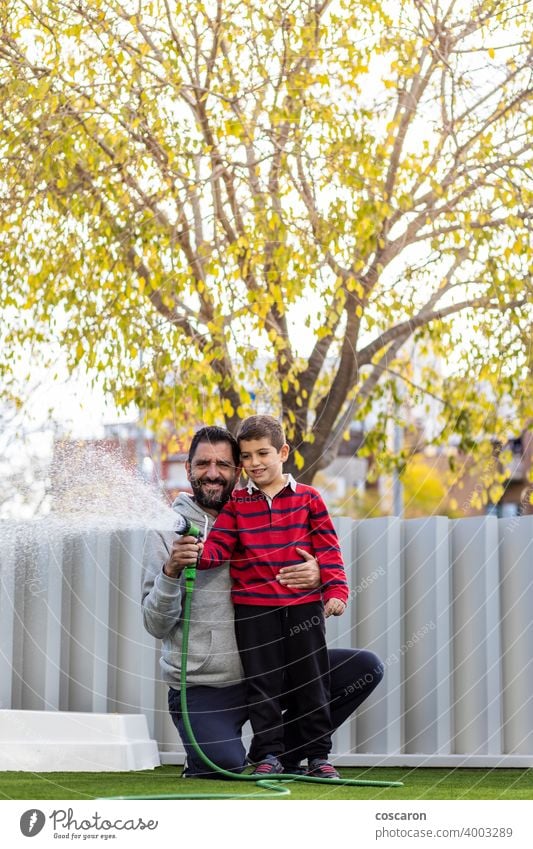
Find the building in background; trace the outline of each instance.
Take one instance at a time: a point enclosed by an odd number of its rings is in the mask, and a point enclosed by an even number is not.
[[[504,446],[494,443],[493,455],[484,461],[477,461],[450,445],[437,450],[425,448],[423,439],[415,435],[409,439],[410,458],[406,469],[404,489],[404,517],[410,518],[428,515],[447,515],[451,517],[490,515],[509,517],[533,514],[531,473],[533,468],[533,430],[527,430]],[[350,430],[348,439],[341,443],[338,455],[330,465],[317,474],[315,484],[321,491],[330,509],[338,515],[349,515],[359,518],[393,514],[391,476],[376,474],[372,457],[360,456],[366,434],[360,423],[355,423]],[[179,492],[191,492],[185,469],[190,438],[169,432],[164,440],[156,441],[150,432],[131,422],[105,426],[104,438],[96,440],[88,440],[86,444],[121,458],[126,467],[137,470],[145,480],[158,488],[170,504]],[[455,481],[450,485],[450,459],[455,469]],[[495,476],[499,476],[499,485],[494,485]]]

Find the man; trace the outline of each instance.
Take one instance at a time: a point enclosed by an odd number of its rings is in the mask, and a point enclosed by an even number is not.
[[[187,700],[192,727],[199,745],[208,757],[224,769],[240,772],[246,764],[246,755],[242,740],[242,728],[248,718],[242,670],[234,634],[234,618],[231,600],[229,570],[215,569],[198,573],[192,602],[187,673]],[[162,678],[169,686],[169,709],[187,753],[186,777],[216,777],[197,756],[187,739],[182,720],[179,695],[182,628],[181,622],[183,595],[182,570],[196,558],[197,546],[193,538],[152,532],[147,536],[143,559],[142,607],[145,627],[153,636],[162,640]],[[239,480],[241,469],[237,442],[225,428],[205,427],[196,433],[191,443],[186,469],[193,495],[180,494],[173,504],[175,510],[203,528],[206,520],[209,530]],[[354,649],[337,649],[328,651],[330,663],[331,716],[333,728],[338,728],[368,696],[382,679],[384,666],[373,652]],[[320,585],[318,563],[308,552],[301,550],[302,564],[280,570],[278,579],[283,586],[312,590]],[[300,746],[298,720],[289,692],[285,700],[284,728],[285,754],[282,760],[286,772],[299,772]]]

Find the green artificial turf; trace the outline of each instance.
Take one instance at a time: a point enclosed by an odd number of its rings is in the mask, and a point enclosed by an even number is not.
[[[405,786],[392,788],[315,785],[295,782],[288,784],[292,796],[279,799],[318,799],[339,800],[354,799],[375,800],[452,799],[456,800],[475,799],[533,799],[533,769],[494,769],[352,768],[340,770],[342,777],[383,781],[403,781]],[[258,793],[254,798],[261,798],[261,791],[251,782],[190,780],[180,779],[181,767],[163,766],[154,770],[123,773],[52,773],[0,772],[0,799],[57,799],[66,800],[124,796],[153,796],[178,793]]]

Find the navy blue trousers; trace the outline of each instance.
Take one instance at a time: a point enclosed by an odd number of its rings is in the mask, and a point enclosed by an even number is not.
[[[246,763],[246,754],[242,741],[242,728],[249,718],[244,682],[226,687],[197,686],[187,687],[187,701],[192,728],[198,743],[207,756],[219,766],[230,771],[241,772]],[[379,658],[372,651],[353,649],[329,649],[330,705],[332,730],[338,729],[370,694],[383,678],[384,668]],[[181,716],[179,691],[170,687],[168,699],[170,714],[183,742],[187,757],[187,767],[184,774],[189,777],[220,778],[199,759],[188,741]],[[283,707],[285,755],[280,759],[286,764],[298,763],[303,756],[298,730],[299,718],[290,699],[283,699]]]

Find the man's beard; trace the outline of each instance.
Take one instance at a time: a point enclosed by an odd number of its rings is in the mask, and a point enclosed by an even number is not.
[[[201,507],[220,510],[226,503],[229,499],[235,485],[234,482],[228,482],[221,478],[213,481],[198,480],[191,475],[190,479],[190,483],[193,494],[196,501]],[[205,488],[208,483],[213,484],[221,484],[223,488],[218,493],[210,495]]]

